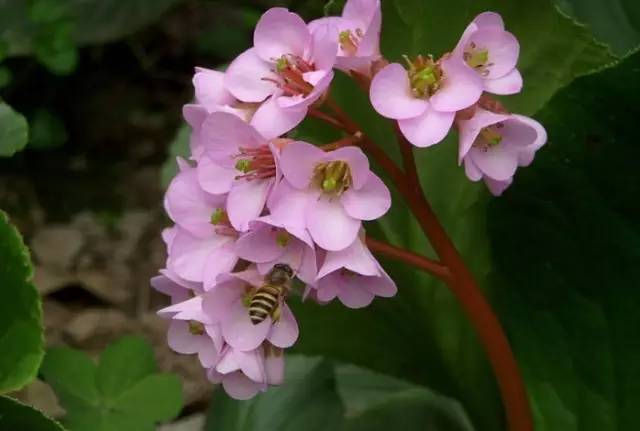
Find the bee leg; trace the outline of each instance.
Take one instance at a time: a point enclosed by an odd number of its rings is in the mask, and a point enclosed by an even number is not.
[[[279,321],[281,314],[281,307],[279,303],[274,309],[271,316],[272,320],[274,323],[278,321]]]

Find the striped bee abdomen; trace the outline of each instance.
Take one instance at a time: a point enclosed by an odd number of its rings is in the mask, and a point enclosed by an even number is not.
[[[265,320],[267,316],[271,316],[279,305],[280,297],[281,296],[283,287],[267,284],[265,284],[256,290],[251,299],[249,305],[249,314],[251,321],[255,326]]]

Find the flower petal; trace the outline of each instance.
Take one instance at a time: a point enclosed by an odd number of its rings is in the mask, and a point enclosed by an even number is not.
[[[349,275],[339,276],[342,280],[338,289],[338,299],[347,307],[355,309],[366,307],[371,303],[375,296],[365,286],[369,279],[369,277],[355,276]]]
[[[341,202],[348,214],[355,219],[364,220],[374,220],[385,214],[389,209],[391,205],[391,196],[390,192],[386,186],[378,176],[370,172],[369,179],[363,187],[359,189],[348,189],[341,197]]]
[[[285,109],[280,106],[275,97],[271,97],[260,105],[252,117],[250,124],[263,136],[267,139],[277,138],[297,126],[305,117],[307,113],[307,109],[303,106],[299,107]]]
[[[340,250],[349,246],[356,237],[361,226],[361,221],[349,216],[338,199],[333,199],[323,196],[306,207],[306,219],[307,227],[314,241],[321,247],[327,250]]]
[[[475,17],[473,21],[479,28],[494,27],[501,28],[499,29],[504,29],[504,23],[502,17],[498,13],[492,12],[483,12]]]
[[[229,396],[237,400],[247,400],[253,398],[261,389],[262,385],[251,380],[239,371],[223,376],[222,386]]]
[[[204,271],[210,255],[218,248],[229,242],[232,238],[215,235],[205,238],[201,238],[194,236],[184,229],[179,228],[169,250],[170,257],[169,264],[172,270],[178,275],[186,280],[200,282],[204,280]]]
[[[298,338],[299,330],[297,322],[292,312],[286,303],[283,303],[281,307],[281,312],[280,319],[272,325],[270,334],[268,336],[268,340],[274,345],[278,347],[285,348],[292,346]]]
[[[241,258],[250,262],[261,263],[272,261],[282,254],[284,248],[278,244],[277,237],[279,229],[261,223],[256,229],[252,226],[252,230],[241,236],[235,244],[237,254]]]
[[[223,166],[211,160],[208,156],[203,155],[198,162],[197,173],[199,183],[202,188],[209,193],[220,195],[227,193],[230,191],[235,178],[238,173],[236,169]],[[222,205],[217,208],[222,208],[225,206]]]
[[[468,107],[477,102],[481,95],[483,90],[483,85],[481,76],[471,68],[469,68],[459,57],[453,56],[441,60],[441,65],[444,76],[441,86],[429,100],[431,107],[435,110],[445,112],[454,112]]]
[[[319,148],[306,142],[298,141],[288,144],[282,151],[280,157],[280,167],[285,178],[289,184],[298,189],[307,189],[310,185],[313,174],[314,167],[324,159],[325,153]]]
[[[267,179],[245,180],[240,179],[235,181],[229,193],[227,200],[227,211],[230,222],[235,229],[242,232],[246,231],[249,227],[249,223],[259,217],[264,209],[267,198],[273,184],[273,179]]]
[[[270,9],[264,13],[256,25],[254,33],[254,45],[257,55],[265,61],[274,62],[284,55],[294,55],[302,57],[307,46],[309,45],[311,36],[305,22],[296,14],[288,11],[286,8],[277,7]]]
[[[269,203],[270,215],[270,219],[281,226],[285,226],[294,233],[306,228],[305,215],[308,204],[317,198],[319,192],[313,192],[306,190],[300,190],[293,187],[284,179],[276,189]]]
[[[488,176],[495,180],[503,181],[508,179],[514,175],[518,165],[518,152],[506,149],[504,145],[498,145],[485,149],[478,149],[474,148],[470,151],[469,155],[472,159],[474,163],[485,176]]]
[[[277,353],[272,353],[265,356],[265,368],[266,380],[268,384],[273,385],[279,385],[283,383],[284,377],[284,368],[285,364],[284,359],[284,355],[281,351]]]
[[[237,262],[238,258],[233,247],[233,243],[229,241],[222,246],[215,249],[209,254],[205,265],[203,279],[203,287],[206,292],[217,284],[217,279],[219,275],[231,271]]]
[[[459,137],[459,149],[458,160],[459,164],[469,151],[483,128],[506,120],[511,117],[507,114],[499,114],[477,107],[471,119],[458,121]]]
[[[398,121],[398,125],[403,134],[411,144],[422,148],[434,145],[442,141],[449,132],[455,116],[455,112],[441,112],[429,108],[419,117],[408,119]]]
[[[517,63],[519,54],[519,41],[510,33],[495,27],[489,27],[487,28],[482,28],[472,34],[468,40],[468,44],[472,43],[480,50],[486,50],[488,55],[487,64],[492,64],[486,68],[488,73],[485,78],[492,79],[502,77],[514,69]]]
[[[248,309],[241,303],[243,302],[239,300],[231,305],[229,312],[228,318],[222,322],[222,327],[223,335],[228,344],[234,348],[239,350],[246,351],[256,349],[266,338],[272,325],[271,319],[268,317],[260,323],[256,325],[251,322]]]
[[[232,114],[224,112],[216,112],[210,114],[202,125],[200,135],[202,144],[205,148],[209,156],[213,161],[226,167],[232,168],[235,162],[232,157],[237,155],[241,147],[255,148],[267,144],[266,139],[262,136],[251,126]]]
[[[513,182],[513,177],[503,181],[498,181],[488,177],[485,177],[485,183],[492,195],[496,196],[500,196]]]
[[[484,87],[485,91],[491,93],[499,95],[507,95],[516,94],[521,91],[523,84],[522,76],[518,70],[514,68],[513,70],[500,78],[484,80]]]
[[[416,117],[424,113],[430,103],[425,100],[414,97],[411,92],[409,80],[407,71],[398,63],[393,63],[388,65],[378,72],[373,79],[370,88],[370,100],[375,110],[381,115],[388,118],[399,119],[406,119]]]
[[[277,77],[271,70],[270,64],[264,61],[259,57],[255,48],[250,48],[239,55],[228,67],[225,76],[225,87],[238,99],[245,102],[261,102],[278,89],[274,83],[263,78],[269,78],[277,79]]]
[[[475,182],[481,180],[483,176],[483,174],[475,164],[470,156],[463,159],[464,165],[465,173],[470,180]]]
[[[224,78],[225,74],[223,72],[202,68],[198,68],[192,80],[195,91],[196,101],[200,104],[204,105],[210,112],[222,105],[229,105],[234,103],[235,99],[226,89],[224,83]]]
[[[322,266],[318,272],[317,279],[321,279],[342,268],[346,268],[355,273],[368,276],[376,276],[380,275],[379,265],[375,259],[368,250],[363,242],[360,238],[356,238],[350,246],[340,251],[331,251],[327,253]]]
[[[167,339],[169,347],[175,352],[183,354],[196,354],[199,350],[201,336],[192,334],[189,330],[189,323],[186,321],[173,320],[170,325],[167,334]]]

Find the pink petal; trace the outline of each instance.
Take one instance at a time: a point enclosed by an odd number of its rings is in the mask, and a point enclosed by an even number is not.
[[[239,238],[235,245],[238,256],[243,259],[251,262],[262,263],[271,261],[277,258],[283,251],[283,247],[279,245],[277,241],[278,229],[267,225],[258,225],[258,227],[248,232]]]
[[[185,321],[172,321],[168,329],[167,338],[168,344],[171,349],[178,353],[185,354],[194,354],[198,352],[200,345],[200,340],[201,336],[192,334],[189,330],[189,323]]]
[[[236,169],[223,166],[213,161],[207,156],[205,155],[198,160],[197,173],[200,186],[209,193],[221,195],[229,192],[231,188],[237,173]],[[222,204],[219,208],[223,208]]]
[[[205,238],[199,238],[194,236],[183,229],[179,229],[170,247],[170,264],[171,268],[178,275],[186,280],[200,282],[204,280],[204,270],[210,255],[218,248],[229,242],[232,238],[216,235]]]
[[[298,338],[299,330],[295,317],[286,303],[283,303],[281,307],[281,315],[279,320],[272,325],[270,334],[268,336],[268,340],[274,345],[278,347],[285,348],[292,346]]]
[[[212,340],[204,336],[200,336],[200,347],[198,353],[198,358],[201,364],[205,368],[209,368],[213,367],[218,363],[220,359],[220,355],[215,346]]]
[[[334,72],[331,70],[325,71],[310,72],[303,74],[303,78],[308,79],[315,82],[313,90],[306,96],[299,95],[293,96],[281,96],[277,98],[277,102],[281,108],[296,109],[300,109],[303,107],[307,107],[319,99],[325,92],[328,88],[334,76]]]
[[[218,372],[225,374],[232,372],[239,369],[245,376],[254,381],[260,383],[265,381],[264,369],[263,362],[257,350],[254,350],[245,352],[234,349],[230,349],[224,356],[216,368]]]
[[[283,383],[284,377],[284,368],[285,364],[284,359],[284,355],[281,351],[279,354],[270,354],[265,357],[265,364],[266,382],[271,385],[279,385]]]
[[[424,148],[441,142],[449,132],[455,116],[455,112],[441,112],[429,108],[419,117],[408,119],[398,121],[398,125],[403,134],[408,141],[415,146]]]
[[[218,353],[220,353],[225,345],[220,326],[216,323],[217,324],[209,324],[205,325],[205,329],[207,334],[212,341],[215,348]],[[203,302],[203,308],[204,306],[204,300]]]
[[[504,29],[504,23],[502,17],[498,13],[492,12],[483,12],[475,17],[473,21],[479,28],[494,27],[501,28],[499,29]]]
[[[238,56],[229,66],[225,75],[225,86],[235,97],[244,102],[261,102],[274,92],[277,88],[273,82],[265,80],[262,78],[269,77],[277,80],[277,76],[271,71],[271,65],[260,58],[257,53],[256,48],[250,48]]]
[[[324,262],[317,275],[318,280],[342,268],[346,268],[355,273],[367,276],[376,276],[380,275],[378,263],[368,250],[360,238],[356,238],[350,246],[340,251],[333,251],[327,252]]]
[[[209,156],[212,160],[229,168],[233,167],[235,162],[231,157],[238,155],[240,147],[254,148],[267,144],[266,139],[259,134],[255,129],[234,115],[226,112],[216,112],[209,115],[202,125],[200,136],[202,144],[205,148]]]
[[[218,276],[223,273],[230,272],[234,267],[238,261],[238,257],[234,249],[233,244],[230,240],[222,246],[217,248],[210,253],[205,264],[203,280],[203,287],[205,291],[210,289],[216,285]]]
[[[358,189],[362,188],[369,180],[370,171],[368,158],[361,149],[355,146],[346,146],[348,147],[343,147],[326,154],[326,160],[338,160],[347,162],[350,168],[353,184],[353,188]]]
[[[368,23],[368,27],[365,31],[364,35],[359,44],[357,54],[359,57],[366,56],[378,56],[380,52],[379,46],[382,20],[380,2],[381,1],[377,0],[374,2],[368,2],[376,4],[375,9]]]
[[[227,200],[227,211],[230,222],[235,229],[242,232],[246,231],[249,227],[249,223],[259,217],[264,209],[268,194],[273,184],[273,179],[268,179],[244,180],[240,179],[235,181],[229,193]]]
[[[311,33],[312,42],[311,47],[310,60],[314,63],[316,70],[331,70],[335,63],[338,50],[338,46],[337,31],[331,22],[326,22],[325,25],[317,26]]]
[[[201,125],[207,117],[208,113],[207,109],[204,106],[196,104],[185,104],[182,110],[183,116],[188,124],[195,130],[199,129]]]
[[[305,247],[303,250],[302,262],[300,267],[298,270],[297,277],[302,281],[306,283],[312,283],[315,279],[317,275],[317,263],[315,249],[313,248]]]
[[[389,209],[391,205],[391,194],[386,186],[379,177],[370,172],[369,179],[361,189],[349,189],[340,198],[345,210],[351,217],[361,220],[374,220],[385,214]]]
[[[332,273],[323,278],[318,281],[318,286],[316,290],[316,296],[318,301],[326,303],[332,300],[337,296],[338,292],[338,287],[339,275]]]
[[[378,72],[373,79],[370,88],[370,100],[375,110],[381,115],[388,118],[399,119],[404,119],[413,118],[424,113],[429,104],[426,100],[417,98],[411,93],[409,80],[407,72],[400,64],[393,63],[388,65]]]
[[[209,317],[210,320],[214,322],[219,322],[228,318],[232,305],[237,302],[239,298],[243,295],[245,290],[243,285],[236,281],[231,281],[219,285],[205,293],[202,303],[202,307],[204,311]]]
[[[367,283],[367,288],[369,291],[377,296],[384,297],[390,297],[394,296],[397,292],[397,286],[384,270],[380,268],[381,272],[381,276],[377,277],[369,277]]]
[[[229,105],[235,102],[234,98],[226,89],[224,85],[224,78],[225,74],[222,72],[202,68],[198,68],[197,72],[193,78],[193,83],[195,90],[196,100],[210,111],[221,105]]]
[[[319,192],[315,192],[293,188],[286,180],[283,180],[276,189],[269,203],[270,214],[270,218],[273,222],[285,227],[293,232],[297,232],[306,228],[305,216],[307,205],[318,197]]]
[[[485,177],[485,183],[491,193],[495,196],[499,196],[512,184],[513,178],[509,178],[508,180],[502,181],[498,181],[488,177]]]
[[[429,100],[431,107],[435,110],[445,112],[454,112],[468,107],[477,102],[483,91],[483,85],[481,76],[472,69],[467,66],[459,57],[452,56],[442,60],[441,65],[444,76],[441,86]]]
[[[348,0],[343,8],[342,17],[345,18],[356,21],[365,22],[365,23],[370,21],[375,13],[380,10],[380,0]]]
[[[472,181],[478,181],[483,178],[483,174],[475,164],[470,156],[463,159],[464,163],[464,167],[466,176]]]
[[[365,285],[370,277],[366,277],[346,275],[344,276],[338,276],[341,280],[338,289],[338,299],[346,306],[353,309],[362,308],[369,305],[376,295],[368,291]]]
[[[469,154],[475,164],[485,175],[490,177],[495,180],[503,181],[508,179],[514,175],[518,165],[518,152],[506,150],[504,145],[498,145],[485,150],[477,149],[472,149]]]
[[[485,91],[491,93],[499,95],[507,95],[516,94],[521,91],[523,83],[522,77],[519,71],[514,68],[513,70],[500,78],[484,80],[484,87]]]
[[[286,109],[279,106],[275,97],[271,97],[260,105],[252,117],[250,124],[263,136],[267,139],[277,138],[295,127],[303,120],[307,113],[306,107],[302,107]]]
[[[198,182],[197,173],[196,169],[192,168],[179,173],[172,181],[167,190],[165,203],[167,211],[172,220],[196,236],[206,237],[214,233],[214,226],[210,223],[211,217],[215,209],[224,206],[224,198],[221,196],[213,196],[203,191]]]
[[[302,141],[297,141],[288,145],[282,150],[280,158],[280,167],[284,176],[290,185],[298,189],[307,189],[310,185],[314,169],[317,164],[324,160],[325,154],[320,148]]]
[[[519,54],[519,42],[512,34],[503,30],[493,27],[480,29],[472,34],[469,39],[468,44],[474,43],[479,50],[487,49],[488,53],[488,58],[487,63],[493,65],[486,68],[488,72],[486,79],[493,79],[502,77],[514,69],[517,63]]]
[[[231,307],[228,318],[222,322],[222,327],[223,335],[228,344],[234,348],[239,350],[246,351],[256,349],[266,338],[272,325],[271,319],[268,317],[260,323],[255,326],[251,321],[249,315],[249,311],[242,303],[242,301],[236,301]]]
[[[222,382],[222,386],[229,396],[237,400],[247,400],[253,398],[261,389],[262,385],[251,380],[240,372],[234,372],[234,373],[224,376]]]
[[[263,14],[255,28],[254,35],[254,45],[256,52],[262,60],[274,62],[284,55],[296,55],[302,57],[305,49],[310,42],[310,35],[305,22],[297,14],[290,12],[285,8],[272,8]]]
[[[321,247],[327,250],[340,250],[349,246],[356,237],[361,226],[361,221],[351,217],[346,212],[338,199],[331,199],[324,196],[308,205],[306,212],[306,219],[307,227],[314,241]]]
[[[507,114],[499,114],[477,107],[476,108],[474,114],[469,120],[463,120],[458,122],[459,136],[459,151],[458,160],[459,164],[472,147],[473,144],[483,128],[506,120],[511,117]]]

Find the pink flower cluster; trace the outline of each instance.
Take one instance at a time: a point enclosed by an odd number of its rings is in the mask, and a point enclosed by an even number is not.
[[[453,51],[436,60],[431,57],[406,58],[407,68],[397,63],[389,64],[374,76],[370,89],[370,99],[373,106],[382,116],[396,120],[399,128],[408,141],[418,147],[428,147],[443,141],[454,124],[459,133],[459,163],[464,165],[468,178],[475,182],[483,179],[492,193],[499,196],[511,183],[517,167],[530,164],[536,151],[546,142],[546,133],[543,127],[533,119],[509,113],[497,102],[485,94],[509,95],[519,93],[523,84],[521,75],[516,67],[519,54],[519,44],[515,36],[505,30],[502,18],[496,13],[486,12],[477,16],[467,28]]]
[[[302,281],[305,296],[324,304],[336,298],[351,309],[369,305],[375,296],[392,297],[397,288],[365,245],[362,221],[375,220],[387,212],[391,203],[389,190],[371,170],[366,156],[357,146],[343,146],[330,150],[281,136],[303,120],[310,106],[320,103],[333,77],[335,67],[349,67],[350,61],[364,71],[367,63],[377,58],[380,17],[379,2],[349,1],[338,33],[333,21],[306,23],[298,16],[281,7],[267,10],[256,26],[253,47],[236,57],[225,73],[199,68],[194,75],[195,101],[184,107],[184,115],[191,128],[191,158],[178,160],[179,172],[169,185],[164,202],[167,214],[175,224],[163,232],[168,254],[166,266],[151,282],[153,287],[169,297],[172,304],[158,313],[169,320],[168,345],[179,354],[197,354],[211,382],[220,383],[233,398],[246,399],[283,381],[284,351],[298,339],[298,324],[286,300],[296,292],[289,280],[276,285],[273,274],[290,271],[291,282]],[[346,30],[352,35],[343,41]]]
[[[296,342],[300,329],[286,301],[297,292],[295,284],[305,285],[302,295],[323,304],[336,298],[351,309],[367,306],[376,296],[392,297],[397,287],[367,248],[362,221],[377,220],[387,212],[392,202],[388,188],[371,170],[366,154],[353,143],[362,137],[361,131],[323,148],[285,136],[310,113],[323,106],[336,69],[370,84],[370,102],[381,115],[397,120],[400,131],[414,146],[425,147],[441,142],[455,124],[460,138],[459,161],[472,181],[484,180],[494,194],[500,194],[511,182],[517,167],[528,165],[546,140],[545,130],[532,119],[506,112],[488,93],[507,95],[519,92],[523,83],[516,66],[519,50],[518,40],[505,30],[499,14],[482,13],[469,25],[455,49],[438,60],[428,57],[407,58],[408,68],[384,60],[379,51],[381,24],[380,0],[347,0],[342,16],[306,22],[283,7],[269,9],[256,25],[252,47],[238,56],[224,72],[198,68],[194,76],[195,102],[184,106],[183,115],[191,127],[190,158],[178,160],[179,171],[166,192],[164,207],[174,225],[163,232],[168,254],[165,268],[151,282],[153,287],[170,298],[171,304],[158,313],[169,320],[168,342],[173,351],[197,355],[210,380],[221,384],[233,398],[246,399],[283,381],[284,351]]]

